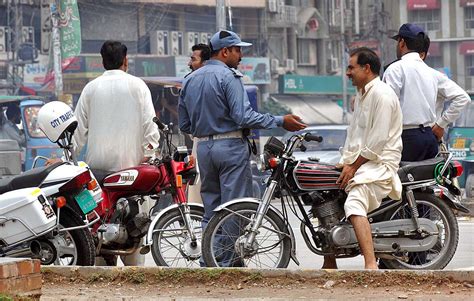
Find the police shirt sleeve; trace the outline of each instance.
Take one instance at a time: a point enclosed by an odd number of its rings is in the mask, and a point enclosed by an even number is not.
[[[262,114],[253,110],[251,106],[244,86],[241,80],[241,74],[234,71],[230,73],[224,78],[224,90],[228,104],[231,118],[241,127],[254,128],[254,129],[273,128],[279,126],[275,117],[269,114]],[[282,123],[282,119],[280,119],[281,125]]]
[[[454,122],[458,118],[462,111],[470,102],[470,98],[466,92],[459,86],[453,81],[443,74],[436,70],[438,81],[438,88],[437,107],[444,107],[444,102],[447,101],[451,102],[449,106],[441,115],[436,122],[437,125],[443,128],[447,128],[448,124]]]
[[[383,75],[383,79],[382,80],[390,86],[395,92],[398,98],[400,99],[401,91],[401,90],[403,86],[403,76],[401,68],[399,66],[398,62],[391,64],[384,73]]]
[[[191,134],[191,125],[189,115],[184,101],[185,95],[184,90],[185,92],[185,85],[183,82],[183,87],[180,92],[179,102],[178,105],[178,121],[180,130],[185,133]]]

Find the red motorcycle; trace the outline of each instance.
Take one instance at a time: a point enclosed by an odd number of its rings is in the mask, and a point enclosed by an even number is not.
[[[177,148],[172,144],[172,128],[160,122],[155,116],[154,121],[158,126],[165,139],[161,151],[161,158],[151,160],[147,163],[125,169],[105,176],[103,171],[92,170],[103,189],[103,200],[98,205],[97,211],[103,221],[93,226],[92,231],[97,243],[96,251],[98,256],[103,256],[107,264],[115,264],[115,255],[128,255],[139,249],[141,254],[146,254],[151,250],[155,263],[161,266],[186,267],[199,266],[199,259],[201,255],[201,222],[204,211],[202,204],[188,204],[186,197],[186,186],[192,184],[196,176],[195,159],[188,155],[187,149]],[[147,212],[143,212],[139,205],[144,203],[146,198],[156,201],[155,207],[161,202],[160,197],[170,194],[174,204],[162,210],[156,215],[152,215],[153,207]],[[146,236],[144,245],[141,241]]]

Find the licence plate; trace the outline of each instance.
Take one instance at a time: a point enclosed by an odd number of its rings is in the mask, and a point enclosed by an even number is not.
[[[97,205],[92,195],[89,190],[86,189],[82,191],[82,192],[75,196],[75,198],[79,206],[85,215],[86,214],[90,212],[97,207]]]

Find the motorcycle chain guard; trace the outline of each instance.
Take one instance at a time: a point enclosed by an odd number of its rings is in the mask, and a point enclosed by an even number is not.
[[[371,224],[374,247],[375,252],[417,252],[429,250],[435,245],[438,239],[439,229],[431,220],[424,218],[418,218],[421,229],[426,233],[426,237],[422,238],[418,238],[409,237],[411,233],[416,233],[416,229],[411,219],[405,219],[379,222]],[[358,247],[358,242],[352,225],[348,224],[344,224],[335,227],[331,229],[330,234],[331,239],[338,248],[353,248]],[[394,237],[380,237],[389,235]]]

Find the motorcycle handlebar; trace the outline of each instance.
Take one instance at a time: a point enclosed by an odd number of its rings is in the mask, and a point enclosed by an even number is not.
[[[156,123],[159,129],[162,130],[165,128],[165,125],[160,121],[158,117],[154,116],[156,117],[153,117],[153,122]]]
[[[304,136],[304,140],[308,142],[312,141],[321,142],[323,141],[323,137],[322,136],[312,135],[311,133],[308,133]]]

